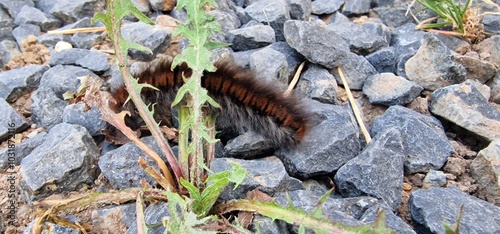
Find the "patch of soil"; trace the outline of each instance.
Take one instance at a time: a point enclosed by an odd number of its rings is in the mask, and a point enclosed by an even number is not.
[[[34,64],[48,64],[50,57],[50,53],[49,49],[45,46],[37,43],[35,36],[31,35],[26,40],[22,41],[22,54],[16,55],[5,65],[5,70],[9,70]]]

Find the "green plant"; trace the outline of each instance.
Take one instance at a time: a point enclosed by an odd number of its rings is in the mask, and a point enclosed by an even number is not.
[[[479,22],[481,17],[477,14],[477,10],[470,8],[472,0],[468,0],[463,6],[453,0],[416,0],[426,8],[438,15],[420,22],[419,23],[416,28],[427,30],[451,36],[461,36],[472,42],[481,41],[484,37],[483,25]],[[439,30],[442,28],[450,25],[452,31]],[[415,0],[413,1],[409,8],[414,4]],[[432,24],[431,22],[438,20]]]

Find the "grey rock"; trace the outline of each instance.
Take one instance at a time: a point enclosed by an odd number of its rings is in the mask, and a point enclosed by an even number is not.
[[[397,58],[396,65],[396,75],[407,78],[406,72],[405,69],[405,65],[408,60],[413,57],[416,52],[417,51],[411,51],[411,52],[401,55]]]
[[[348,112],[343,107],[326,104],[322,104],[315,101],[310,101],[307,105],[311,107],[310,110],[313,115],[313,125],[309,133],[297,148],[290,151],[282,150],[277,151],[276,155],[281,158],[290,175],[302,178],[308,178],[319,175],[331,174],[351,159],[358,155],[361,150],[361,141],[358,139],[359,133],[357,126]]]
[[[236,6],[235,8],[235,12],[237,16],[240,21],[241,24],[244,25],[251,21],[253,21],[252,19],[242,7]]]
[[[273,28],[267,25],[256,25],[247,27],[233,30],[229,31],[230,38],[229,41],[232,45],[233,51],[247,50],[260,48],[266,46],[275,42],[275,34]]]
[[[19,165],[22,159],[28,155],[37,147],[42,144],[45,140],[46,132],[41,132],[34,137],[29,139],[25,140],[18,144],[16,144],[15,151],[14,155],[10,154],[9,149],[5,148],[0,150],[0,155],[6,155],[0,158],[0,169],[4,169],[8,168],[12,170],[15,165]]]
[[[21,9],[15,18],[14,23],[18,25],[25,24],[33,24],[39,26],[43,31],[47,31],[52,30],[57,28],[61,25],[61,21],[49,14],[45,13],[40,10],[36,8],[25,5]]]
[[[22,47],[22,41],[27,39],[30,35],[32,35],[36,37],[41,35],[41,31],[39,26],[32,24],[23,24],[19,26],[12,30],[12,35],[15,39],[17,43],[20,48]]]
[[[375,7],[397,7],[401,6],[405,2],[401,0],[373,0],[372,3]]]
[[[372,53],[364,57],[370,62],[370,64],[378,71],[376,72],[382,73],[387,72],[396,73],[396,52],[394,47],[386,47]]]
[[[446,185],[446,176],[443,171],[441,171],[429,170],[429,171],[426,175],[423,181],[423,188],[440,187],[442,187]]]
[[[355,90],[361,90],[367,78],[378,73],[375,69],[368,61],[365,57],[357,55],[353,53],[348,53],[344,59],[345,63],[340,66],[345,78],[348,83],[350,89]],[[330,71],[334,76],[339,84],[343,85],[343,83],[338,72],[339,71],[335,68]]]
[[[163,220],[169,217],[168,207],[168,203],[164,202],[160,202],[156,203],[151,203],[144,211],[144,219],[146,224],[151,227],[148,232],[148,234],[161,234],[165,233],[165,228],[162,224]],[[133,222],[125,233],[126,234],[134,234],[138,233],[137,226],[137,222]]]
[[[406,62],[405,69],[408,79],[416,82],[425,88],[431,90],[435,90],[450,84],[456,84],[465,81],[466,77],[466,69],[459,63],[454,60],[449,49],[433,34],[425,34],[423,43],[415,55]]]
[[[44,73],[40,81],[39,87],[36,93],[32,95],[32,104],[31,109],[33,122],[44,128],[49,129],[55,125],[62,122],[63,109],[67,105],[67,101],[63,100],[63,94],[68,91],[72,92],[76,91],[80,84],[78,77],[90,75],[94,77],[98,77],[95,74],[88,70],[78,67],[67,65],[68,66],[58,65],[51,68]]]
[[[57,1],[53,4],[48,13],[58,18],[67,23],[72,23],[76,21],[85,17],[93,17],[94,13],[100,11],[103,6],[102,4],[99,4],[99,0],[84,0],[78,1],[64,0],[60,0],[62,1]]]
[[[325,202],[321,204],[321,208],[327,218],[331,221],[337,223],[342,223],[348,225],[360,225],[363,223],[355,218],[361,216],[364,210],[377,203],[376,199],[367,197],[339,199],[335,199],[331,197],[327,197]],[[296,208],[309,212],[316,208],[322,195],[318,195],[310,191],[302,190],[298,190],[294,191],[290,191],[285,193],[277,193],[274,197],[276,203],[282,206],[287,207],[291,205]],[[290,200],[292,204],[288,204]]]
[[[305,72],[302,73],[300,80],[297,85],[296,90],[307,97],[320,102],[334,104],[339,104],[337,99],[338,95],[337,90],[338,86],[334,76],[329,73],[327,69],[318,65],[310,64]]]
[[[483,84],[476,80],[471,80],[469,79],[465,81],[464,84],[471,85],[473,85],[480,93],[486,100],[490,99],[491,91],[491,90],[488,85]]]
[[[285,41],[283,26],[286,21],[290,19],[290,7],[289,3],[285,0],[278,0],[276,1],[256,1],[246,7],[245,10],[249,16],[253,19],[257,21],[271,26],[275,31],[276,41]]]
[[[284,33],[287,43],[305,57],[309,61],[326,67],[331,69],[344,64],[345,57],[350,53],[348,44],[339,36],[332,31],[322,27],[318,24],[309,23],[304,21],[291,20],[284,23]]]
[[[50,66],[61,65],[77,65],[95,72],[102,72],[108,70],[110,66],[107,59],[107,56],[103,53],[99,51],[74,48],[70,48],[72,49],[63,50],[59,52],[53,51],[51,54],[51,58],[49,62]]]
[[[135,204],[126,204],[122,205],[114,206],[109,206],[92,211],[91,217],[92,223],[93,228],[106,233],[106,232],[110,233],[114,232],[121,233],[125,233],[129,229],[134,226],[136,227],[136,211]]]
[[[482,59],[495,65],[495,67],[500,68],[500,35],[494,35],[478,44],[478,52],[481,58]]]
[[[220,42],[229,42],[230,38],[229,31],[238,29],[241,25],[241,23],[238,18],[237,15],[224,11],[216,9],[217,10],[210,11],[210,13],[220,25],[221,27],[221,32],[214,33],[214,35],[212,35],[210,39],[213,41]]]
[[[100,131],[106,127],[106,123],[101,117],[100,111],[96,108],[92,108],[86,112],[84,103],[75,103],[77,104],[72,104],[65,107],[63,113],[63,122],[71,124],[77,124],[85,127],[91,136],[96,136],[101,134]]]
[[[252,223],[250,225],[249,230],[256,233],[261,232],[259,233],[274,234],[290,234],[290,231],[288,229],[287,223],[281,220],[272,220],[271,218],[257,214],[253,217]]]
[[[383,200],[394,210],[399,206],[402,201],[402,188],[404,176],[404,170],[403,166],[405,153],[402,143],[401,134],[396,128],[388,128],[387,130],[376,135],[367,147],[357,156],[349,161],[339,169],[335,175],[335,182],[341,194],[345,197],[353,197],[365,195],[373,196]]]
[[[155,180],[150,177],[141,169],[137,163],[140,156],[144,157],[149,165],[159,171],[159,170],[155,162],[149,157],[134,143],[130,142],[114,150],[108,152],[101,156],[98,164],[101,171],[115,189],[123,189],[133,187],[141,187],[140,180],[145,179],[152,185],[156,184]],[[140,139],[156,152],[160,152],[159,147],[153,137],[147,137]]]
[[[28,65],[28,66],[7,71],[1,72],[0,75],[0,98],[4,99],[8,102],[12,102],[14,101],[23,95],[29,93],[38,87],[41,78],[45,71],[46,71],[50,68],[45,65]]]
[[[304,57],[294,49],[291,47],[285,42],[275,42],[269,46],[270,48],[275,50],[285,55],[286,60],[288,64],[288,69],[287,76],[290,80],[292,78],[299,65],[304,61]]]
[[[500,111],[490,104],[487,99],[484,98],[473,84],[463,84],[451,85],[433,92],[431,97],[430,110],[433,114],[441,117],[489,141],[491,141],[500,138]]]
[[[255,71],[258,78],[268,82],[278,79],[277,80],[284,84],[288,84],[288,79],[287,75],[288,71],[288,64],[284,55],[281,53],[268,47],[267,47],[253,53],[250,57],[250,68]]]
[[[74,229],[69,227],[63,226],[50,222],[44,222],[43,225],[48,228],[47,229],[42,231],[42,234],[54,233],[69,234],[78,234],[81,232],[77,229]],[[32,233],[33,225],[39,221],[39,218],[35,218],[32,222],[31,221],[23,232],[23,234],[28,234]],[[79,219],[73,216],[69,216],[65,217],[62,217],[76,223],[80,222]],[[50,230],[50,232],[48,231],[46,230]]]
[[[241,51],[235,52],[232,54],[234,62],[241,67],[246,69],[250,69],[250,59],[251,55],[259,50],[260,49],[253,49],[255,50]]]
[[[71,42],[72,35],[62,34],[44,34],[38,37],[37,36],[37,41],[42,44],[50,48],[54,47],[58,41],[60,41]],[[63,30],[74,29],[79,28],[90,27],[90,18],[86,17],[83,17],[75,22],[67,25],[63,27],[59,28],[59,30]],[[38,3],[39,3],[45,0],[40,0]]]
[[[400,57],[405,54],[414,53],[413,51],[417,51],[420,47],[424,38],[425,32],[415,29],[416,25],[412,23],[408,23],[394,29],[392,32],[390,45],[396,49],[396,54]]]
[[[381,20],[386,26],[396,28],[405,24],[414,22],[414,21],[411,17],[407,17],[406,13],[407,11],[407,6],[394,7],[391,3],[391,6],[382,6],[373,8],[373,9],[379,16]]]
[[[35,7],[41,10],[46,13],[49,13],[51,8],[56,4],[56,2],[51,0],[39,0],[35,1]]]
[[[138,0],[131,0],[132,4],[140,11],[145,14],[148,14],[151,10],[151,9],[150,5],[148,1]]]
[[[5,39],[5,40],[0,41],[0,64],[2,67],[10,61],[12,57],[21,53],[21,52],[16,42],[9,39]]]
[[[500,139],[494,140],[496,141],[491,142],[489,146],[482,150],[478,152],[477,156],[472,162],[470,166],[470,173],[472,177],[476,180],[478,187],[478,196],[496,205],[500,205]]]
[[[71,36],[71,41],[75,48],[87,49],[91,49],[95,43],[102,40],[103,38],[104,37],[100,34],[94,33],[76,33]]]
[[[423,90],[421,86],[414,82],[406,80],[403,77],[397,76],[391,73],[380,73],[382,74],[377,74],[370,77],[365,81],[363,88],[363,93],[368,96],[370,103],[375,104],[380,104],[388,106],[395,105],[404,105],[409,103],[415,99]]]
[[[468,53],[466,52],[471,52],[471,44],[464,39],[460,37],[457,37],[449,36],[437,33],[433,33],[436,37],[446,45],[450,50],[462,55]]]
[[[342,10],[342,13],[347,16],[351,16],[363,14],[368,13],[371,8],[371,1],[369,0],[346,0]]]
[[[270,141],[266,140],[260,135],[252,131],[249,131],[229,141],[224,148],[224,152],[223,153],[225,157],[230,157],[243,159],[247,159],[254,158],[257,156],[264,155],[267,153],[273,153],[274,148]]]
[[[490,88],[491,88],[491,92],[490,101],[500,104],[500,71],[498,72],[497,72],[496,76],[487,83]]]
[[[12,28],[15,24],[14,25],[12,17],[4,10],[4,9],[0,7],[0,28],[4,28],[8,27]]]
[[[432,169],[437,170],[443,166],[447,159],[454,151],[444,132],[442,125],[438,120],[432,117],[424,115],[401,106],[392,106],[382,115],[373,120],[371,130],[372,135],[375,136],[388,128],[396,127],[402,134],[402,139],[407,157],[405,159],[405,174],[413,174],[419,172],[426,172]]]
[[[53,194],[69,191],[73,191],[79,188],[84,184],[91,184],[96,178],[98,174],[95,164],[98,159],[98,149],[92,138],[83,127],[76,125],[62,123],[53,127],[47,135],[45,142],[40,145],[21,161],[20,170],[21,178],[20,183],[21,195],[29,202],[43,198]]]
[[[246,160],[227,158],[216,158],[211,162],[210,169],[215,173],[233,168],[230,163],[235,163],[244,168],[247,172],[247,176],[243,182],[234,190],[234,185],[231,185],[225,188],[220,197],[222,200],[226,201],[232,199],[240,199],[245,197],[247,191],[257,189],[272,196],[277,192],[291,191],[300,189],[304,189],[302,183],[298,180],[289,176],[285,170],[282,162],[274,156],[264,158],[255,160]]]
[[[467,78],[479,81],[480,83],[484,83],[492,78],[496,75],[498,69],[491,63],[468,55],[453,55],[456,61],[464,66],[467,72]]]
[[[489,33],[493,34],[497,34],[500,33],[500,16],[497,15],[487,14],[482,17],[481,22],[484,26],[484,30]]]
[[[32,7],[35,5],[34,4],[32,0],[0,0],[0,6],[4,9],[6,9],[9,14],[10,14],[12,18],[16,18],[16,17],[24,6],[28,6]]]
[[[325,14],[330,14],[335,12],[339,10],[342,5],[344,4],[344,0],[315,0],[317,1],[313,1],[311,5],[313,15],[314,14],[320,15]]]
[[[173,6],[171,6],[168,4],[166,3],[169,1],[159,0],[149,0],[149,2],[153,11],[168,11],[172,10]]]
[[[7,139],[12,137],[16,133],[22,132],[27,129],[29,125],[26,119],[21,115],[13,108],[2,98],[0,98],[0,110],[2,110],[0,114],[0,141],[3,141]]]
[[[141,22],[133,23],[130,24],[122,30],[122,34],[125,39],[142,45],[148,47],[154,54],[149,54],[148,52],[135,50],[135,49],[129,51],[129,54],[132,58],[142,60],[149,60],[153,58],[158,53],[164,50],[169,46],[172,34],[172,30],[168,28],[152,26]]]
[[[351,51],[357,54],[362,55],[366,55],[378,50],[389,45],[390,39],[390,34],[387,27],[380,23],[367,23],[359,25],[351,22],[340,22],[338,23],[332,23],[327,26],[329,30],[333,31],[338,35],[342,37],[348,44]]]
[[[372,224],[375,222],[380,210],[385,211],[386,219],[385,223],[388,228],[395,230],[396,233],[412,234],[416,233],[410,225],[409,225],[398,216],[392,212],[391,208],[386,205],[382,203],[368,207],[359,220],[365,223]]]
[[[413,225],[417,233],[445,233],[443,222],[450,225],[456,224],[462,205],[464,208],[459,226],[459,233],[496,233],[500,232],[500,207],[494,205],[466,194],[456,188],[453,187],[449,188],[441,188],[421,189],[412,193],[408,204],[412,220]]]
[[[290,0],[290,15],[291,19],[300,20],[308,20],[311,15],[312,9],[311,2],[307,0]]]

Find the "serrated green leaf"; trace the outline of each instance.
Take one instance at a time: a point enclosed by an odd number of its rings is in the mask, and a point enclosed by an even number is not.
[[[198,188],[193,185],[188,181],[183,178],[181,178],[180,181],[181,184],[187,189],[190,194],[192,199],[196,201],[197,200],[201,200],[202,198],[201,194],[200,193]]]

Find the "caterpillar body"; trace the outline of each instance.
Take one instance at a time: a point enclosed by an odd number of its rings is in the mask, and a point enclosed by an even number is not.
[[[204,72],[201,82],[202,86],[207,89],[210,95],[222,108],[208,107],[206,111],[217,116],[216,125],[218,129],[231,129],[241,133],[251,129],[270,141],[272,145],[278,148],[289,148],[299,143],[309,130],[309,114],[297,95],[293,93],[286,95],[277,83],[269,83],[257,79],[254,72],[241,67],[229,59],[221,59],[213,65],[218,69],[214,72]],[[192,70],[185,64],[181,64],[171,71],[172,60],[168,57],[161,57],[153,61],[142,65],[138,72],[133,72],[139,83],[149,83],[160,90],[144,89],[141,94],[146,104],[156,103],[155,108],[154,118],[163,125],[172,126],[172,114],[171,105],[180,86],[184,83],[183,77],[191,77]],[[131,116],[126,117],[126,124],[133,128],[138,128],[143,121],[135,111],[133,102],[126,102],[128,95],[122,80],[112,79],[109,83],[111,93],[117,102],[116,109],[130,111]]]

